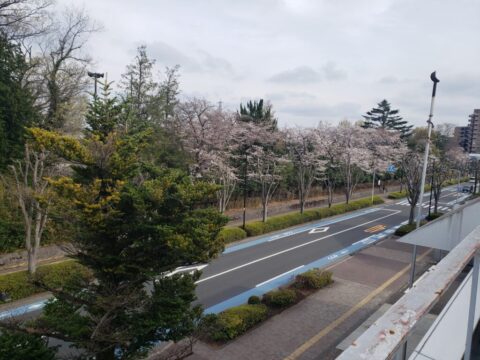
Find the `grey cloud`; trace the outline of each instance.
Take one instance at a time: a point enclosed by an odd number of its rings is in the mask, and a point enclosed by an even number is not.
[[[316,96],[310,93],[304,92],[297,92],[288,91],[284,92],[281,92],[267,93],[264,98],[274,101],[282,101],[292,99],[315,100]]]
[[[444,91],[450,95],[463,96],[479,98],[480,96],[480,76],[458,75],[449,78],[445,77],[441,83],[443,85],[443,89],[439,86],[439,90]]]
[[[279,83],[299,84],[306,83],[312,83],[319,82],[323,79],[330,81],[334,81],[347,78],[346,72],[338,68],[337,63],[330,61],[324,64],[319,71],[316,70],[308,66],[301,66],[275,74],[268,79],[269,81]]]
[[[289,84],[298,83],[312,83],[321,81],[321,75],[315,70],[308,66],[300,66],[293,69],[287,70],[276,74],[267,79],[272,82],[281,83],[291,83]]]
[[[329,61],[322,68],[323,73],[326,79],[329,80],[339,80],[347,78],[347,76],[346,72],[338,68],[336,63]]]
[[[398,82],[399,81],[396,77],[392,76],[385,76],[380,79],[379,82],[383,84],[393,84]]]
[[[207,52],[202,50],[199,50],[194,53],[198,56],[189,56],[177,49],[171,46],[166,43],[158,41],[147,45],[147,48],[152,57],[161,65],[168,66],[180,65],[183,70],[189,72],[203,72],[225,74],[233,74],[233,69],[231,64],[226,60],[222,58],[213,56]]]
[[[282,112],[288,114],[301,115],[299,116],[319,118],[318,119],[326,117],[340,119],[347,117],[360,117],[361,109],[361,105],[357,103],[345,102],[337,104],[331,106],[327,105],[313,104],[303,104],[291,105],[277,108]]]

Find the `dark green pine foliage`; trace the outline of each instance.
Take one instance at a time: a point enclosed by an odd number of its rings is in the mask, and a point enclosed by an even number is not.
[[[258,125],[262,125],[267,127],[272,131],[276,131],[278,128],[277,120],[274,116],[271,104],[265,104],[263,98],[258,101],[248,101],[245,106],[242,104],[240,104],[240,109],[239,113],[241,121],[248,122],[252,122]]]
[[[42,339],[38,336],[31,335],[20,332],[15,332],[2,329],[0,337],[0,359],[17,360],[55,360],[55,348],[49,348]]]
[[[384,99],[375,107],[364,115],[365,121],[363,125],[364,128],[383,128],[383,129],[399,131],[401,133],[401,137],[404,138],[410,136],[413,125],[408,125],[408,122],[403,119],[399,114],[399,109],[391,109],[391,105],[388,101]]]
[[[33,98],[30,93],[22,84],[23,77],[27,68],[24,56],[18,46],[10,42],[0,32],[0,171],[6,167],[12,160],[23,154],[25,127],[27,127],[37,119],[37,115],[35,111]]]
[[[96,281],[89,282],[79,279],[58,290],[52,289],[56,299],[47,305],[42,317],[36,323],[38,331],[73,343],[87,354],[99,360],[132,359],[141,357],[158,341],[178,341],[194,332],[201,316],[201,307],[192,305],[195,300],[195,282],[200,274],[187,274],[164,275],[178,267],[207,262],[223,250],[223,244],[216,236],[228,219],[208,205],[215,201],[217,186],[199,181],[193,182],[187,174],[177,170],[159,168],[146,164],[141,151],[147,138],[140,132],[133,134],[118,131],[108,134],[100,133],[104,139],[99,141],[97,136],[87,133],[84,141],[92,155],[75,168],[75,176],[66,183],[64,179],[55,186],[65,201],[63,213],[66,221],[76,229],[72,242],[77,252],[71,256],[91,271]],[[108,119],[109,124],[120,121]],[[95,129],[104,129],[98,123]]]
[[[111,96],[110,83],[104,82],[99,82],[101,91],[101,95],[94,96],[93,101],[89,104],[86,119],[87,126],[86,133],[94,134],[103,139],[109,134],[120,127],[128,127],[128,113],[127,113],[124,105],[119,103],[117,98]]]

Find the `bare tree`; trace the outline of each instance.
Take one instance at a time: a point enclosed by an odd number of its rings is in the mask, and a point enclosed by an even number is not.
[[[438,210],[438,204],[441,194],[441,190],[445,183],[451,176],[451,172],[450,165],[447,159],[443,158],[444,159],[433,159],[431,169],[430,168],[432,179],[432,186],[431,190],[433,194],[434,202],[434,213],[436,214]]]
[[[42,236],[47,222],[50,199],[46,177],[51,174],[51,169],[47,162],[48,154],[44,149],[35,149],[27,144],[25,147],[25,155],[23,161],[19,161],[14,165],[10,166],[15,182],[15,194],[23,215],[25,230],[25,243],[28,259],[28,272],[33,275],[36,271],[37,256],[41,241]]]
[[[63,126],[68,115],[71,103],[75,98],[86,91],[88,82],[86,67],[90,62],[90,58],[83,51],[90,34],[98,29],[84,11],[71,9],[63,12],[61,18],[51,33],[46,38],[42,46],[42,56],[33,59],[35,65],[34,70],[28,80],[34,89],[38,105],[45,117],[43,126],[50,129],[57,129]]]
[[[0,0],[0,31],[9,40],[18,42],[22,42],[29,38],[45,34],[49,30],[50,24],[48,9],[54,2],[51,0]]]
[[[421,163],[420,158],[418,153],[412,151],[405,154],[400,161],[400,165],[404,175],[403,179],[405,183],[405,185],[407,192],[407,199],[410,205],[409,224],[413,224],[414,220],[415,212],[415,208],[419,200],[420,195],[421,181]]]
[[[295,170],[299,195],[300,213],[304,212],[306,202],[308,198],[313,182],[318,179],[325,169],[325,165],[326,161],[321,159],[322,156],[321,147],[316,143],[317,137],[313,129],[296,129],[290,129],[286,131],[287,139],[287,144],[289,151],[291,161],[292,160]]]

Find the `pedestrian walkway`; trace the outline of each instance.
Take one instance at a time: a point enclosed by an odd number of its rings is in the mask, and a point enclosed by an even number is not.
[[[319,359],[326,360],[335,358],[341,352],[335,347],[382,305],[395,297],[406,286],[411,255],[411,249],[409,245],[399,243],[392,239],[388,239],[338,263],[331,268],[335,282],[327,288],[322,289],[296,305],[271,318],[264,323],[235,340],[223,346],[214,346],[199,342],[194,347],[194,353],[187,359],[192,360],[236,360],[257,359],[268,360]],[[422,247],[420,251],[418,271],[424,271],[431,260],[431,253]]]

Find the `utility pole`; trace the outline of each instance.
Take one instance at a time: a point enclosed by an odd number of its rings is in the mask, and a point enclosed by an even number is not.
[[[372,205],[373,203],[374,197],[375,181],[375,165],[373,168],[372,188],[371,199]]]
[[[246,151],[245,149],[245,154],[244,173],[244,180],[243,199],[243,228],[245,231],[246,219],[246,210],[247,190],[247,168],[248,160],[247,156],[248,156]]]
[[[428,215],[430,218],[431,212],[431,207],[433,191],[434,171],[435,173],[435,158],[433,158],[432,161],[432,170],[430,186],[430,192],[429,209]]]
[[[416,228],[419,229],[422,217],[422,207],[424,192],[429,151],[431,139],[431,134],[433,126],[432,122],[434,105],[436,93],[436,88],[439,80],[436,76],[436,72],[435,71],[429,76],[433,83],[432,95],[431,100],[430,111],[428,121],[427,119],[428,127],[427,140],[425,150],[422,173],[420,193],[420,197],[418,207],[416,223]],[[415,272],[417,251],[417,246],[413,244],[412,260],[409,287],[410,289],[413,285],[415,276]]]
[[[94,79],[94,98],[98,97],[97,96],[97,82],[99,78],[103,78],[104,77],[104,73],[87,72],[88,76]]]

